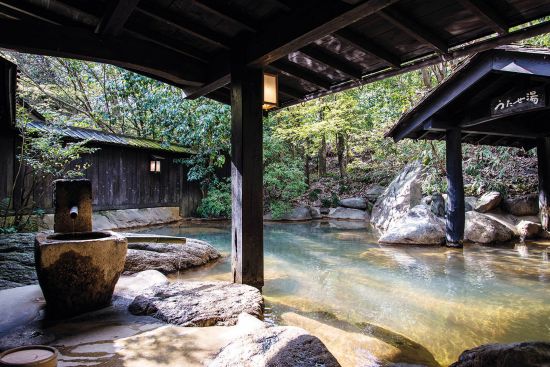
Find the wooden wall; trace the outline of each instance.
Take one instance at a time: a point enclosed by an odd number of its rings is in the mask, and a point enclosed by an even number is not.
[[[187,169],[183,164],[174,163],[173,159],[181,156],[163,152],[153,152],[146,150],[119,146],[99,145],[100,150],[84,157],[77,164],[90,163],[90,168],[85,171],[85,177],[92,181],[94,210],[105,210],[173,206],[180,207],[180,214],[185,217],[194,215],[202,196],[198,183],[187,181]],[[50,180],[35,186],[33,195],[38,207],[50,212],[52,208],[52,184]],[[150,159],[152,154],[163,157],[160,173],[153,173],[149,172]],[[5,169],[4,165],[0,163],[0,199],[8,196],[6,185],[1,183],[12,181],[4,178]],[[30,188],[30,179],[25,185]]]

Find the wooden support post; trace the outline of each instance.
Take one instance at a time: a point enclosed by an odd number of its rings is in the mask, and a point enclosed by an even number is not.
[[[539,211],[543,230],[548,231],[550,228],[550,137],[546,137],[537,139],[538,174],[539,186]]]
[[[446,211],[446,238],[447,246],[452,247],[462,247],[465,223],[465,215],[464,192],[462,168],[461,131],[457,128],[446,130],[446,165],[448,189],[447,190],[448,199]]]
[[[234,282],[251,285],[261,289],[264,283],[263,266],[263,186],[262,131],[263,73],[260,68],[247,67],[238,60],[232,62],[231,75],[231,93],[232,127],[231,143],[232,159],[231,177],[232,181],[232,273]]]

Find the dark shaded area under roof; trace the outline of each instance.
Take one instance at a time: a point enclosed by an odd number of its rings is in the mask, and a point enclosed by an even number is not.
[[[534,48],[515,46],[504,46],[496,49],[477,54],[463,64],[460,68],[409,111],[402,116],[386,135],[397,141],[407,138],[413,139],[444,140],[448,129],[460,129],[463,143],[519,147],[527,149],[535,148],[537,138],[550,136],[550,105],[548,101],[548,93],[550,85],[550,48]],[[494,101],[507,103],[507,96],[534,92],[540,107],[531,104],[534,108],[512,111],[502,114],[494,114]],[[510,104],[516,102],[518,98],[512,98]]]
[[[32,121],[27,124],[28,128],[44,132],[49,132],[53,130],[60,134],[64,137],[76,140],[88,140],[93,143],[97,143],[110,145],[125,146],[134,148],[175,153],[190,154],[196,154],[193,150],[179,145],[171,144],[165,144],[154,140],[109,133],[90,129],[65,126],[63,127],[40,121]]]
[[[138,72],[183,88],[190,98],[205,96],[226,103],[230,103],[229,80],[232,55],[245,63],[279,75],[281,107],[429,65],[550,31],[550,22],[533,23],[520,30],[513,28],[528,22],[550,16],[550,2],[546,0],[305,0],[298,1],[280,0],[99,0],[95,1],[77,0],[0,0],[0,47],[26,52],[111,63]]]

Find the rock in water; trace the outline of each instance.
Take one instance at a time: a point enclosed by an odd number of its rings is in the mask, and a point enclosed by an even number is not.
[[[358,197],[352,197],[354,198],[349,198],[341,199],[338,204],[342,207],[356,209],[365,210],[367,207],[367,203],[366,199]]]
[[[516,226],[518,234],[522,240],[537,237],[542,230],[542,227],[540,223],[530,222],[532,221],[521,220]]]
[[[241,312],[245,312],[259,319],[263,319],[263,298],[258,289],[245,285],[226,282],[177,282],[155,288],[151,294],[137,296],[129,307],[129,311],[135,315],[151,316],[168,323],[184,326],[228,326],[235,325]]]
[[[443,243],[445,239],[445,226],[443,220],[435,215],[427,205],[417,205],[402,219],[398,221],[393,221],[392,224],[384,234],[380,237],[379,242],[389,244],[404,244],[427,245],[439,245]]]
[[[245,367],[312,367],[320,366],[327,367],[336,367],[340,365],[334,357],[319,339],[309,334],[303,329],[287,326],[289,327],[271,327],[259,330],[247,335],[237,338],[224,347],[208,367],[232,367],[236,366]]]
[[[147,270],[156,270],[166,274],[175,272],[202,265],[219,258],[221,256],[219,252],[207,242],[195,239],[188,238],[186,244],[148,243],[129,243],[124,274],[131,274]]]
[[[524,343],[502,344],[493,344],[483,345],[463,352],[460,356],[457,362],[453,363],[450,367],[542,367],[546,367],[550,366],[550,343],[542,342],[522,342]]]
[[[502,205],[503,209],[513,215],[518,216],[524,216],[537,215],[539,211],[539,207],[538,196],[534,195],[528,195],[504,200]]]
[[[281,218],[273,218],[271,213],[264,215],[264,220],[269,220],[292,221],[306,221],[312,219],[312,215],[309,207],[305,206],[300,206],[302,207],[297,207],[293,209],[289,212],[284,214]]]
[[[407,215],[409,210],[420,203],[422,196],[422,180],[424,176],[422,164],[419,161],[408,164],[402,171],[390,184],[376,202],[371,213],[371,223],[380,230],[384,231],[389,228],[393,221],[398,221]]]
[[[328,216],[331,219],[354,220],[358,220],[367,221],[369,220],[369,216],[368,212],[362,210],[342,207],[336,207],[338,208],[331,209]]]
[[[310,210],[310,214],[312,219],[321,219],[322,217],[321,212],[319,207],[311,207]]]
[[[487,244],[497,242],[502,242],[509,241],[513,236],[514,232],[504,225],[484,214],[474,211],[470,211],[466,213],[465,231],[464,236],[467,240],[478,243]]]
[[[478,199],[474,210],[481,213],[484,213],[496,208],[500,204],[502,200],[502,195],[498,192],[488,192],[483,195]]]

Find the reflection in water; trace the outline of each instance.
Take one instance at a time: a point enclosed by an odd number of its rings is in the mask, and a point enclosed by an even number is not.
[[[463,350],[483,343],[534,340],[550,340],[550,268],[547,246],[535,243],[516,245],[494,246],[468,245],[463,249],[449,249],[442,247],[395,247],[378,245],[372,232],[354,222],[352,226],[346,226],[346,222],[326,223],[313,222],[297,224],[265,224],[265,295],[268,317],[274,323],[291,323],[300,318],[287,316],[293,313],[303,316],[313,312],[329,315],[325,319],[316,317],[317,321],[335,327],[334,319],[354,325],[372,325],[361,330],[365,335],[377,328],[419,344],[433,355],[440,364],[448,364],[456,359]],[[230,231],[228,225],[219,223],[193,224],[146,229],[153,233],[194,237],[208,241],[228,256],[230,251]],[[214,266],[184,273],[178,277],[188,279],[205,278],[230,280],[230,258],[226,257]]]

